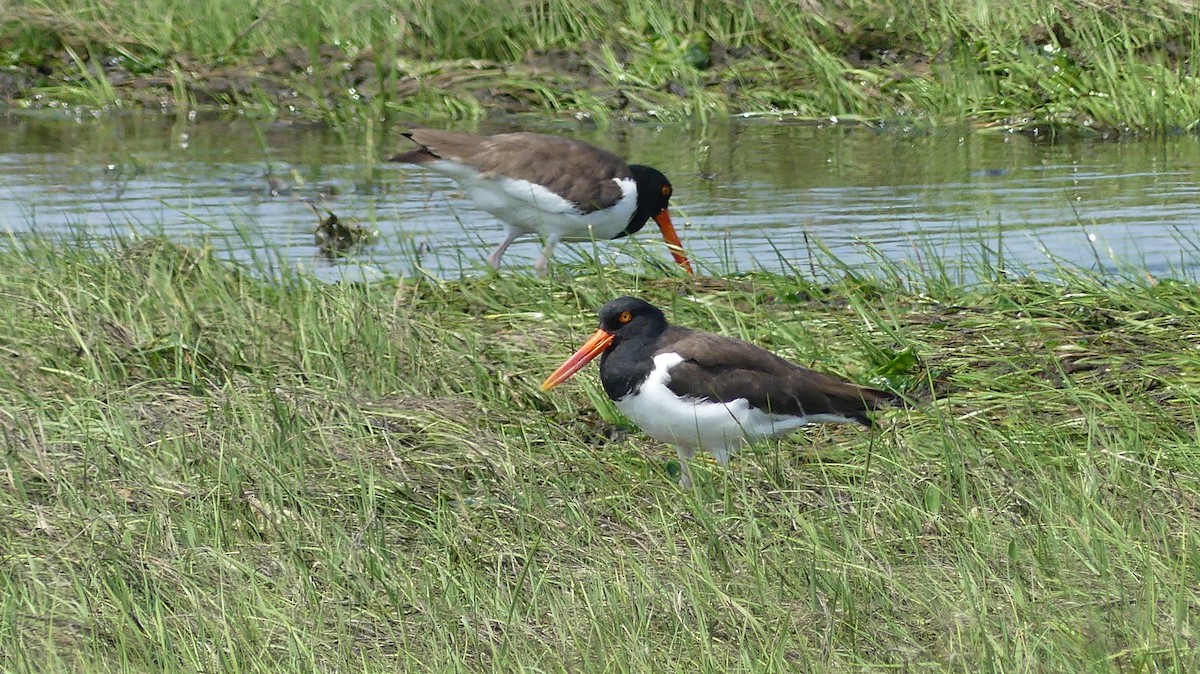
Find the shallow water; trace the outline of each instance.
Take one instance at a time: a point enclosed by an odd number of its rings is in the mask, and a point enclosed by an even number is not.
[[[645,124],[598,130],[588,125],[507,120],[483,125],[478,131],[539,130],[579,137],[665,171],[675,185],[672,213],[686,247],[701,271],[713,273],[762,269],[820,275],[832,257],[852,267],[869,268],[882,260],[919,268],[978,269],[979,258],[1012,269],[1047,269],[1057,264],[1194,277],[1200,266],[1200,139],[1191,136],[1139,141],[1074,140],[1053,143],[1021,135],[946,131],[929,134],[837,125],[815,126],[768,120],[747,120],[695,129]],[[444,277],[482,273],[486,254],[503,236],[502,227],[459,194],[455,184],[420,170],[379,161],[407,143],[394,129],[347,136],[318,126],[151,115],[84,117],[0,114],[0,231],[110,238],[134,232],[161,233],[188,244],[203,236],[223,255],[236,260],[295,263],[329,279],[425,272]],[[379,231],[378,239],[343,256],[322,256],[311,233],[318,222],[308,202]],[[639,245],[644,255],[670,260],[652,222],[630,242],[559,246],[559,260],[594,253],[607,264],[627,264]],[[516,244],[505,257],[506,267],[530,266],[541,245],[531,241]]]

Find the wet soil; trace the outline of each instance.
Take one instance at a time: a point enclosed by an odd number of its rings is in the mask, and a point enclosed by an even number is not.
[[[381,55],[369,47],[350,52],[333,45],[284,48],[273,54],[232,56],[216,62],[178,53],[167,56],[149,49],[76,45],[75,56],[63,49],[39,54],[25,53],[0,37],[0,101],[36,107],[75,103],[97,104],[83,93],[107,81],[117,101],[160,107],[274,107],[283,112],[328,119],[335,110],[352,109],[381,99],[430,114],[463,115],[466,108],[451,109],[446,100],[457,98],[469,108],[499,113],[606,108],[622,116],[638,116],[660,108],[685,110],[698,93],[727,100],[729,109],[757,111],[794,108],[772,92],[813,89],[812,74],[780,72],[779,54],[703,40],[689,47],[680,67],[688,71],[652,85],[633,85],[608,68],[632,65],[639,55],[622,44],[582,43],[572,48],[531,51],[518,60],[502,62],[473,59],[439,62],[412,60],[394,49]],[[889,92],[897,81],[937,77],[937,64],[964,57],[988,65],[992,52],[969,35],[953,36],[935,48],[918,36],[902,33],[889,21],[840,19],[831,19],[831,33],[821,47],[840,60],[842,77],[857,80],[879,110],[908,115],[924,111],[909,109],[913,102]],[[1023,31],[1020,48],[1032,54],[1054,53],[1060,67],[1085,71],[1095,67],[1095,57],[1076,47],[1071,36],[1082,29],[1068,13],[1049,21],[1035,24]],[[1135,57],[1151,63],[1165,62],[1185,73],[1193,69],[1192,29],[1182,24],[1177,32],[1160,35],[1139,45]],[[1082,112],[1077,122],[1086,128],[1096,124]],[[1063,93],[1045,91],[1047,105]],[[814,104],[813,115],[835,113]],[[1000,61],[993,66],[1002,76],[1008,62]]]
[[[583,94],[618,113],[638,114],[646,110],[629,94],[633,87],[612,85],[613,76],[600,71],[602,45],[585,43],[577,48],[530,51],[515,63],[475,60],[430,64],[380,57],[369,47],[352,54],[330,44],[313,51],[298,47],[236,63],[210,64],[183,53],[167,60],[139,61],[113,53],[80,54],[77,62],[67,51],[55,51],[0,68],[0,101],[38,107],[64,103],[61,92],[72,87],[87,88],[91,80],[108,80],[118,100],[149,106],[238,106],[263,103],[301,114],[326,114],[331,106],[363,104],[383,95],[400,103],[424,90],[445,91],[475,99],[483,108],[498,113],[545,111],[548,102],[535,91],[550,84],[567,103]],[[699,85],[732,99],[760,84],[738,64],[752,57],[761,63],[765,56],[749,48],[735,48],[717,42],[689,57],[700,74]],[[926,69],[930,58],[902,49],[867,43],[846,52],[846,68],[882,63],[920,76]],[[691,98],[693,85],[669,80],[655,92],[657,98]],[[618,62],[626,66],[634,56],[618,46],[613,48]]]

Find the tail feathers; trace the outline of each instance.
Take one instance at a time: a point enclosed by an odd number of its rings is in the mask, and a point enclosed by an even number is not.
[[[912,407],[912,402],[895,392],[863,387],[857,387],[855,399],[856,408],[850,416],[856,421],[866,427],[874,427],[874,422],[867,413],[889,407]]]
[[[864,388],[865,395],[864,400],[869,404],[871,409],[876,409],[886,406],[909,407],[912,405],[911,401],[896,392],[869,388]]]
[[[419,164],[439,159],[440,157],[427,147],[419,143],[413,136],[412,132],[407,132],[400,134],[418,145],[417,148],[395,154],[389,158],[389,162],[408,163]]]

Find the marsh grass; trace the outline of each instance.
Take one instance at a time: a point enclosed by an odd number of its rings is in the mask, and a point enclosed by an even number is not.
[[[58,49],[94,55],[83,74],[70,62],[40,88],[42,95],[93,104],[110,99],[110,73],[120,73],[123,96],[139,96],[138,77],[149,74],[177,90],[180,79],[206,99],[245,106],[258,101],[271,113],[291,106],[329,121],[358,117],[478,117],[490,110],[537,110],[590,115],[603,121],[613,115],[650,115],[696,119],[740,113],[913,124],[969,119],[981,126],[1043,130],[1165,131],[1192,130],[1200,116],[1196,56],[1200,42],[1200,16],[1191,0],[1132,2],[1065,0],[999,3],[986,0],[801,2],[704,0],[684,5],[668,0],[627,3],[587,0],[541,2],[412,0],[335,3],[278,1],[179,3],[166,0],[19,0],[0,19],[4,66],[53,66]]]
[[[1191,671],[1197,664],[1200,373],[1200,294],[1191,282],[1116,280],[1067,270],[1050,280],[979,273],[973,287],[932,282],[921,290],[888,277],[843,276],[827,284],[760,272],[712,279],[630,274],[583,263],[549,282],[513,273],[461,279],[325,284],[297,271],[229,266],[203,247],[183,248],[151,237],[96,248],[27,237],[0,246],[0,659],[7,671],[859,671],[885,668],[957,671]],[[673,485],[670,449],[645,439],[604,401],[594,370],[548,394],[536,386],[593,329],[595,307],[619,293],[637,293],[663,307],[672,320],[750,339],[801,363],[871,382],[903,351],[919,359],[888,381],[926,402],[882,415],[880,432],[820,427],[743,453],[728,469],[699,464],[694,492]]]

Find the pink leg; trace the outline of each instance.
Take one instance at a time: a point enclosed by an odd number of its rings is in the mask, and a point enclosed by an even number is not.
[[[509,226],[505,240],[488,256],[487,262],[493,269],[498,270],[500,266],[501,259],[510,245],[524,232]]]

